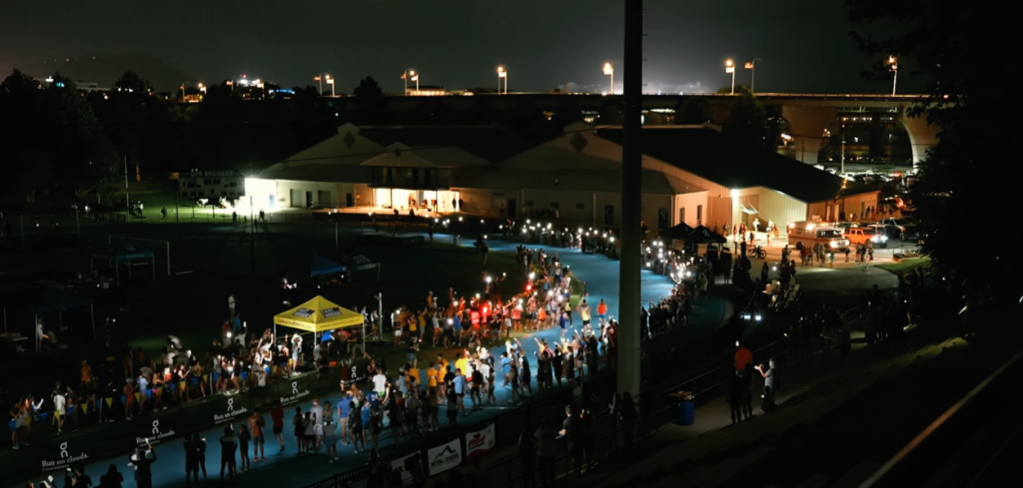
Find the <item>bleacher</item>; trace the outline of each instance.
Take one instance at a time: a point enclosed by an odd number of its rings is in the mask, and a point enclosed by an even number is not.
[[[640,487],[710,487],[723,486],[834,487],[856,486],[876,471],[885,457],[875,455],[867,448],[862,453],[845,445],[836,445],[834,457],[818,451],[830,449],[827,440],[849,436],[850,441],[863,442],[855,436],[868,434],[887,422],[884,402],[896,392],[940,391],[940,382],[946,371],[955,371],[956,362],[965,349],[963,341],[950,340],[939,344],[929,344],[898,355],[872,361],[842,372],[828,382],[813,387],[784,403],[781,409],[770,415],[761,415],[733,426],[718,429],[686,442],[673,444],[594,485],[600,488],[621,486]],[[890,429],[881,444],[889,446],[908,441],[905,430]],[[793,462],[793,457],[806,457],[807,463]],[[857,454],[852,456],[837,454],[848,449]],[[901,401],[911,401],[912,395],[906,395]]]

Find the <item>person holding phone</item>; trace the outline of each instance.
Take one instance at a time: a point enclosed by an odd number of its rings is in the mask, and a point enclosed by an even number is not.
[[[153,488],[151,465],[156,462],[157,458],[155,451],[147,439],[146,445],[146,449],[138,448],[132,456],[129,465],[135,467],[135,477],[137,488]]]

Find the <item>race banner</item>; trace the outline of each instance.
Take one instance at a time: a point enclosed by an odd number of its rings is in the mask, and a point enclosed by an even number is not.
[[[225,405],[214,407],[213,421],[214,425],[219,425],[223,423],[230,422],[235,419],[243,416],[248,413],[248,409],[242,406],[240,401],[236,408],[235,403],[236,398],[228,397]]]
[[[392,463],[392,470],[400,471],[402,479],[403,486],[408,486],[412,484],[414,476],[405,469],[405,462],[409,459],[419,455],[419,452],[414,452],[410,454],[396,459]]]
[[[72,467],[72,463],[76,465],[90,458],[89,455],[72,447],[70,443],[66,441],[59,444],[56,449],[48,449],[47,457],[41,461],[41,471],[45,472],[61,470]]]
[[[161,426],[161,419],[153,419],[149,424],[145,424],[145,430],[139,435],[135,439],[137,447],[144,447],[148,444],[154,445],[169,440],[178,434],[173,429],[166,425]],[[163,418],[165,423],[168,418]]]
[[[466,458],[482,455],[492,451],[496,445],[495,424],[491,424],[480,431],[466,433]]]
[[[459,439],[455,439],[445,444],[429,449],[427,453],[427,457],[429,464],[428,469],[431,476],[458,466],[462,460],[461,443]]]

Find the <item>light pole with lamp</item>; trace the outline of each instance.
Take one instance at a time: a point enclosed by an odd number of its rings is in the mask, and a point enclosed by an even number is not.
[[[890,56],[887,62],[890,66],[890,68],[893,74],[893,86],[892,93],[893,97],[896,93],[897,81],[897,76],[898,66],[896,58],[894,56]]]
[[[322,75],[318,75],[313,77],[313,79],[318,82],[319,89],[318,96],[322,96],[323,91],[322,86]]]
[[[508,73],[502,65],[497,68],[498,78],[498,94],[502,94],[501,87],[502,78],[504,82],[504,89],[503,94],[507,94],[508,78]]]
[[[610,77],[610,94],[614,96],[614,70],[612,65],[609,61],[603,65],[603,74]]]
[[[761,58],[755,58],[751,61],[745,63],[745,69],[751,70],[751,82],[750,91],[755,94],[755,65],[756,61],[761,60]]]
[[[411,77],[411,81],[415,82],[416,89],[415,90],[417,97],[420,93],[419,84],[419,75],[413,70],[412,69],[409,73]]]
[[[725,64],[725,70],[726,74],[729,73],[732,75],[731,80],[731,95],[735,93],[734,88],[735,90],[735,67],[733,61],[729,59]]]
[[[326,76],[326,83],[331,86],[332,94],[332,98],[335,97],[335,79],[333,79],[329,74],[327,75]]]

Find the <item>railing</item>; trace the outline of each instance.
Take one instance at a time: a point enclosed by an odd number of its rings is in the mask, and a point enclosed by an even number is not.
[[[982,381],[940,416],[861,484],[859,488],[868,488],[892,486],[903,486],[906,479],[920,479],[920,473],[929,467],[933,470],[933,463],[937,460],[943,459],[942,454],[948,454],[947,445],[960,442],[953,432],[961,428],[975,433],[975,424],[977,416],[989,415],[992,411],[979,403],[985,401],[1000,405],[1013,402],[1013,391],[1017,388],[1019,359],[1023,356],[1023,352],[1019,352]],[[1016,377],[1011,378],[1004,374],[1009,368],[1016,368]]]

